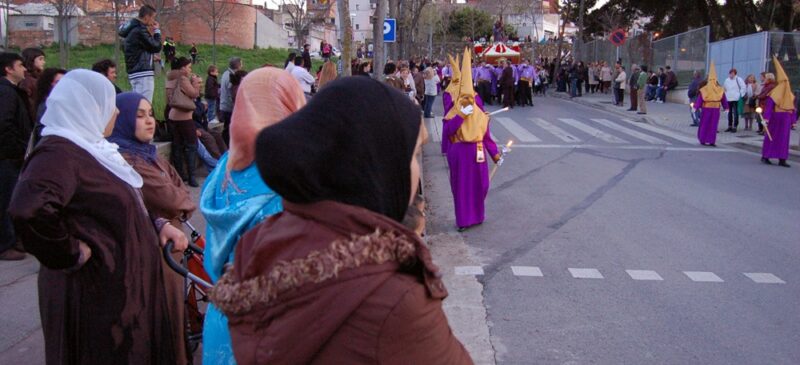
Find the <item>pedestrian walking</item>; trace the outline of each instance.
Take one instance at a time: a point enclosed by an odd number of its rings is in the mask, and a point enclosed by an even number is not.
[[[110,59],[103,59],[93,64],[91,70],[103,75],[111,82],[115,89],[116,94],[122,93],[122,90],[116,85],[117,75],[117,66],[115,62]]]
[[[617,63],[617,68],[618,72],[617,76],[614,82],[614,88],[616,97],[615,101],[615,105],[620,106],[624,106],[624,100],[625,92],[627,81],[627,75],[625,71],[625,67]]]
[[[701,145],[706,145],[715,146],[718,124],[719,124],[720,108],[726,109],[730,105],[727,101],[724,88],[718,84],[715,64],[711,63],[705,85],[701,84],[698,97],[693,108],[698,109],[702,108],[700,125],[698,129],[698,138]]]
[[[639,109],[637,114],[647,114],[647,107],[645,99],[646,94],[645,89],[647,83],[648,75],[648,69],[646,65],[642,65],[636,84],[637,88],[636,93],[638,100],[638,105]]]
[[[484,201],[488,192],[489,184],[488,165],[487,161],[490,157],[495,163],[500,163],[501,156],[494,141],[490,138],[489,123],[489,117],[476,102],[469,72],[471,60],[470,54],[466,51],[461,71],[462,78],[459,97],[454,106],[445,117],[444,129],[442,138],[450,139],[452,143],[448,150],[447,158],[450,169],[450,176],[451,188],[453,194],[457,227],[462,230],[484,222]]]
[[[25,77],[26,70],[23,64],[23,59],[18,53],[2,52],[0,56],[0,132],[0,190],[0,260],[21,260],[26,257],[24,252],[15,248],[18,236],[14,232],[11,217],[8,213],[8,208],[23,164],[33,128],[33,122],[29,113],[29,108],[27,102],[27,93],[18,86]]]
[[[116,104],[119,114],[114,125],[112,134],[106,140],[119,146],[119,151],[126,161],[142,178],[141,192],[145,208],[152,214],[169,220],[174,227],[180,227],[182,218],[189,218],[196,209],[196,205],[178,173],[171,164],[158,154],[155,146],[151,144],[155,130],[155,120],[151,104],[140,94],[129,92],[116,95]],[[160,260],[162,269],[164,273],[163,280],[174,348],[173,352],[177,364],[184,364],[188,362],[187,355],[185,329],[184,278],[171,271],[165,260]],[[176,262],[180,262],[183,256],[183,252],[175,252],[171,255]]]
[[[231,76],[244,67],[241,58],[237,57],[231,57],[229,60],[228,69],[223,74],[220,80],[220,90],[219,111],[220,109],[219,120],[224,124],[223,133],[223,138],[228,146],[230,142],[230,120],[233,109],[233,99],[232,86],[230,80]]]
[[[692,105],[690,114],[692,118],[692,122],[691,126],[699,126],[700,118],[700,113],[701,109],[693,106],[698,105],[697,100],[699,94],[700,84],[702,82],[701,75],[700,71],[696,70],[693,73],[693,77],[690,85],[687,92],[687,96],[690,100],[690,104]]]
[[[438,93],[438,85],[440,80],[434,69],[431,67],[425,68],[424,83],[424,118],[434,118],[432,111],[433,104]]]
[[[191,43],[191,47],[189,51],[190,56],[192,60],[192,64],[197,64],[198,50],[196,46],[195,43]]]
[[[152,103],[154,88],[154,54],[158,54],[162,50],[160,24],[155,20],[156,10],[150,5],[145,5],[140,8],[137,18],[131,20],[120,28],[118,35],[124,39],[124,51],[127,73],[133,91],[143,95]]]
[[[197,159],[196,128],[192,115],[195,108],[194,99],[200,96],[200,79],[192,73],[192,61],[184,57],[180,57],[175,59],[172,65],[172,70],[168,73],[165,85],[165,93],[167,100],[167,106],[169,110],[167,114],[169,122],[173,130],[173,138],[170,150],[173,164],[183,180],[191,187],[198,187],[195,172],[195,163]]]
[[[745,82],[746,86],[745,90],[744,105],[744,112],[743,116],[745,121],[745,130],[752,130],[753,121],[757,121],[756,115],[757,97],[756,99],[757,94],[755,94],[757,82],[754,74],[751,74],[746,77]]]
[[[418,236],[400,223],[417,190],[419,179],[419,165],[416,158],[421,142],[421,122],[418,107],[400,92],[388,85],[364,78],[345,78],[331,83],[305,107],[274,126],[265,129],[258,135],[256,160],[263,180],[282,197],[285,211],[259,224],[243,236],[236,249],[233,266],[215,286],[210,298],[228,317],[237,362],[242,365],[274,363],[425,364],[471,364],[468,353],[453,335],[442,308],[442,299],[447,295],[438,270],[431,262],[430,253]],[[337,136],[348,135],[353,143],[333,143]]]
[[[636,112],[638,108],[638,84],[640,69],[638,65],[633,65],[631,74],[629,80],[627,81],[630,95],[630,108],[627,110]]]
[[[207,106],[207,113],[206,117],[208,122],[213,122],[217,121],[217,115],[219,107],[220,95],[220,85],[218,81],[219,71],[217,65],[210,65],[207,70],[207,76],[204,87],[204,96]]]
[[[745,92],[746,83],[737,75],[738,71],[733,67],[729,72],[729,77],[725,79],[723,85],[728,105],[728,128],[724,131],[727,132],[736,133],[739,123],[740,105]]]
[[[784,167],[791,167],[786,161],[788,159],[789,151],[791,128],[792,124],[797,120],[798,111],[795,102],[795,96],[792,91],[788,78],[782,66],[779,62],[777,58],[773,55],[773,63],[775,70],[775,85],[765,99],[765,106],[763,110],[764,123],[770,135],[765,136],[762,149],[762,157],[761,161],[766,164],[772,164],[770,160],[774,158],[779,160],[778,165]]]
[[[115,90],[104,76],[88,70],[73,70],[66,74],[53,90],[48,100],[48,109],[43,118],[43,138],[27,161],[11,201],[9,213],[13,218],[15,229],[27,251],[40,261],[38,293],[47,364],[175,364],[173,335],[171,329],[159,247],[171,240],[180,252],[188,246],[185,234],[162,217],[147,212],[141,198],[142,177],[123,159],[116,146],[103,138],[111,134],[116,119]]]

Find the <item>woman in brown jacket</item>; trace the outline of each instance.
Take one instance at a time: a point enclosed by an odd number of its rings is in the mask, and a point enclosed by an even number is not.
[[[235,358],[239,364],[472,364],[469,354],[452,333],[442,308],[442,301],[447,295],[438,269],[432,262],[429,250],[419,237],[399,223],[418,186],[419,166],[414,154],[421,142],[419,108],[397,89],[367,78],[345,78],[330,83],[315,96],[307,106],[277,124],[262,131],[257,140],[256,159],[260,173],[266,184],[284,198],[284,211],[269,218],[244,235],[236,248],[233,267],[217,282],[210,299],[228,316]]]
[[[188,190],[173,167],[157,153],[156,147],[150,143],[154,137],[155,121],[151,104],[142,94],[130,92],[117,95],[116,102],[119,114],[109,141],[118,145],[120,152],[125,159],[142,178],[143,184],[141,189],[145,206],[151,213],[170,220],[173,226],[180,227],[180,218],[189,217],[197,209]],[[178,364],[184,364],[188,362],[185,344],[183,278],[174,272],[161,260],[164,273],[164,284],[167,294],[167,300],[175,346],[175,357]],[[177,263],[181,260],[182,253],[178,252],[172,254]]]
[[[173,140],[171,148],[171,155],[173,164],[183,180],[193,187],[199,186],[195,179],[194,171],[197,158],[197,142],[196,127],[192,117],[195,108],[193,103],[191,109],[183,109],[171,106],[175,89],[179,87],[181,92],[192,101],[200,95],[200,78],[192,73],[192,63],[190,59],[184,57],[180,57],[173,60],[172,69],[167,75],[166,88],[168,119],[173,128]],[[186,163],[186,174],[183,170],[184,158]]]

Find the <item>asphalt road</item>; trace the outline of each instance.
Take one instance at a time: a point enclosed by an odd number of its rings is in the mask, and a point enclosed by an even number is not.
[[[495,177],[486,201],[486,223],[460,234],[456,232],[445,159],[438,152],[438,142],[426,145],[425,174],[430,209],[428,231],[436,258],[446,257],[445,270],[454,296],[445,301],[449,307],[461,307],[464,278],[474,278],[471,291],[478,291],[484,311],[476,311],[468,320],[475,327],[485,326],[488,338],[462,337],[471,352],[485,354],[480,363],[519,364],[800,364],[800,162],[788,169],[760,164],[758,155],[726,147],[701,147],[689,137],[559,99],[538,97],[535,108],[518,108],[495,116],[490,127],[498,142],[515,141],[514,148]],[[457,334],[480,332],[476,328],[461,330],[463,317],[449,317]],[[428,124],[436,141],[440,120]]]

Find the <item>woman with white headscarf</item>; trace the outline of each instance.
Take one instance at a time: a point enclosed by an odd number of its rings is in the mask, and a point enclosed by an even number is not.
[[[26,250],[42,263],[39,275],[39,300],[47,364],[173,364],[172,338],[163,284],[159,245],[173,239],[179,249],[186,248],[187,240],[183,233],[163,219],[150,216],[143,206],[140,190],[143,180],[117,151],[117,146],[104,140],[112,132],[117,113],[114,87],[100,74],[86,70],[74,70],[64,76],[47,99],[47,110],[42,119],[42,139],[26,162],[11,201],[9,212],[14,222],[14,227]]]

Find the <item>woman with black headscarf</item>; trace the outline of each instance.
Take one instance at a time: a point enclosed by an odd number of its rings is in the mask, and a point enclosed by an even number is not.
[[[367,78],[345,78],[330,83],[313,98],[309,104],[281,122],[262,131],[257,140],[256,159],[260,173],[267,185],[284,198],[284,210],[256,226],[242,237],[236,249],[233,268],[220,279],[211,294],[212,302],[227,315],[236,359],[239,364],[288,363],[344,363],[471,364],[470,356],[452,333],[442,309],[442,300],[447,294],[438,269],[432,262],[430,252],[418,236],[400,224],[419,182],[419,166],[414,155],[422,141],[420,110],[406,96],[392,87]]]

